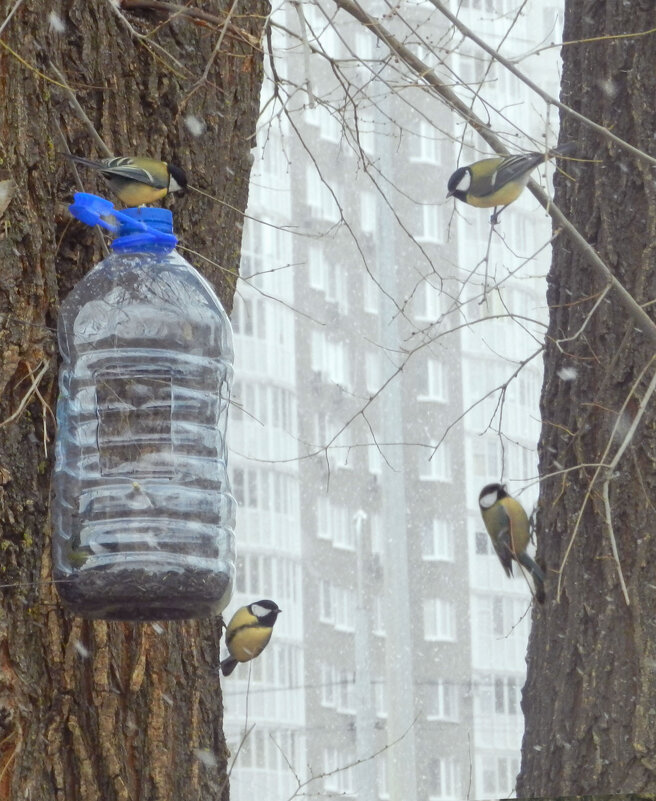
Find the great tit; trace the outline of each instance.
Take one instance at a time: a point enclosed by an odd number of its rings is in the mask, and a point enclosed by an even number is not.
[[[493,214],[492,221],[496,222],[502,210],[517,199],[527,184],[531,172],[540,164],[550,158],[567,155],[575,149],[575,142],[568,142],[545,153],[534,152],[511,156],[500,156],[484,159],[456,170],[449,179],[447,198],[452,196],[470,205],[481,208],[503,207]]]
[[[163,198],[169,193],[185,189],[187,185],[187,178],[183,169],[167,162],[141,157],[117,157],[104,159],[97,161],[82,157],[67,154],[67,157],[75,162],[99,172],[122,203],[132,207],[155,202]]]
[[[240,608],[235,612],[226,629],[225,641],[230,655],[220,662],[220,668],[224,676],[229,676],[233,671],[239,662],[246,662],[258,656],[264,649],[270,640],[273,628],[278,616],[282,610],[272,600],[261,600]]]
[[[495,550],[508,576],[513,576],[512,563],[513,559],[523,566],[532,574],[535,585],[535,594],[539,604],[545,601],[544,582],[544,573],[537,563],[525,552],[530,538],[528,516],[519,502],[508,495],[503,485],[495,483],[484,486],[479,495],[479,505],[484,523]]]

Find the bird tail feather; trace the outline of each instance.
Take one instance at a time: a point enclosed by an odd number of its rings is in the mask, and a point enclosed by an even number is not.
[[[569,141],[561,144],[553,148],[549,152],[549,156],[552,157],[565,156],[572,155],[577,148],[577,143],[573,141]]]
[[[539,603],[544,603],[545,599],[544,582],[545,578],[543,570],[540,567],[529,555],[524,552],[518,556],[518,561],[532,573],[535,585],[535,596]]]
[[[238,663],[238,661],[233,656],[229,656],[220,662],[220,669],[224,676],[229,676],[234,670]]]
[[[103,166],[96,160],[90,159],[67,153],[62,153],[65,157],[79,164],[89,167],[93,169],[98,169]]]

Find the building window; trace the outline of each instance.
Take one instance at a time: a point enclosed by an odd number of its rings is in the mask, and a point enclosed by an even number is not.
[[[340,713],[351,714],[355,713],[355,676],[351,671],[345,670],[341,670],[339,674],[337,685],[337,709]]]
[[[323,291],[325,290],[325,272],[323,252],[322,248],[317,245],[313,244],[308,246],[307,252],[308,272],[308,278],[310,287]]]
[[[448,482],[452,480],[450,447],[444,440],[435,451],[427,456],[427,450],[422,448],[419,452],[419,476],[420,480],[429,481],[439,481]],[[436,443],[431,443],[432,447]]]
[[[331,536],[329,520],[329,500],[325,497],[319,497],[317,500],[316,514],[317,518],[317,538],[330,540]]]
[[[311,335],[311,366],[313,370],[321,375],[322,380],[332,382],[346,388],[350,387],[348,352],[342,343],[329,341],[324,331],[313,331]]]
[[[345,267],[340,264],[327,264],[323,249],[316,244],[308,245],[307,257],[308,269],[308,281],[311,288],[324,292],[327,301],[337,303],[341,313],[346,314],[348,310],[348,281]]]
[[[428,123],[428,121],[421,119],[416,129],[416,134],[412,138],[411,146],[412,150],[409,157],[411,161],[431,164],[435,164],[439,163],[439,144],[436,135],[436,128]]]
[[[231,318],[233,329],[235,334],[239,334],[247,336],[253,336],[253,301],[239,297],[235,297]]]
[[[503,678],[497,677],[494,682],[495,713],[502,714],[505,712],[505,683]]]
[[[342,49],[341,41],[337,34],[331,21],[319,6],[315,6],[311,4],[303,4],[303,13],[307,28],[308,41],[312,42],[332,59],[338,59]]]
[[[389,794],[387,772],[387,762],[385,754],[377,755],[376,762],[378,799],[389,799]]]
[[[348,508],[341,506],[331,506],[331,521],[332,539],[334,547],[351,551],[355,551],[355,531],[352,516]]]
[[[449,641],[454,642],[456,639],[456,629],[455,606],[452,601],[446,601],[442,599],[435,598],[424,600],[423,604],[424,620],[424,639],[430,641]]]
[[[365,355],[365,383],[367,391],[373,396],[381,387],[381,355],[376,351],[367,351]]]
[[[332,264],[326,273],[325,296],[327,301],[336,303],[341,313],[345,315],[348,311],[348,281],[345,268],[340,264]]]
[[[335,671],[334,666],[323,663],[321,665],[321,705],[325,707],[335,707],[336,703],[335,680]]]
[[[438,758],[431,760],[429,767],[429,797],[430,801],[452,801],[459,797],[460,793],[459,780],[459,769],[458,764],[454,758]]]
[[[494,762],[490,759],[484,758],[483,772],[482,776],[483,792],[486,794],[492,795],[496,794],[496,789],[497,785],[496,780],[496,772]]]
[[[380,290],[374,278],[371,269],[367,272],[362,271],[363,281],[363,308],[365,312],[378,315],[380,302]]]
[[[519,702],[520,692],[517,679],[514,677],[509,677],[507,680],[507,710],[509,715],[517,715],[519,712]]]
[[[376,595],[373,600],[373,622],[372,631],[374,635],[384,637],[386,633],[384,609],[384,604],[382,596]]]
[[[321,580],[319,585],[320,599],[320,621],[328,623],[334,623],[333,593],[333,588],[329,581]]]
[[[374,700],[376,713],[377,717],[383,718],[387,718],[387,704],[385,679],[382,677],[378,677],[373,680]]]
[[[504,619],[503,598],[499,596],[495,596],[492,600],[492,610],[493,632],[496,637],[503,637],[505,630]]]
[[[380,513],[371,513],[369,516],[371,547],[372,553],[382,557],[385,547],[383,539],[382,520]]]
[[[328,451],[328,456],[331,469],[352,469],[353,465],[353,450],[352,435],[350,430],[346,429],[337,436]],[[339,540],[343,542],[345,537],[349,537],[348,533],[340,532]]]
[[[442,314],[442,294],[439,288],[435,287],[425,279],[420,286],[415,290],[414,299],[415,318],[418,320],[424,320],[434,322],[438,320]]]
[[[382,469],[383,459],[379,445],[375,441],[367,445],[367,456],[368,472],[374,476],[380,476]]]
[[[432,358],[428,358],[423,366],[423,371],[420,376],[418,400],[444,402],[448,400],[447,392],[446,369],[444,363]]]
[[[334,109],[325,106],[321,108],[322,112],[320,116],[320,121],[319,125],[321,138],[334,143],[339,143],[342,135],[342,121]]]
[[[360,195],[360,226],[363,233],[368,234],[375,234],[377,226],[377,203],[375,193],[364,191]]]
[[[495,476],[499,474],[501,465],[501,447],[499,441],[495,438],[474,438],[472,442],[473,467],[475,475],[483,480],[491,476]]]
[[[362,279],[363,283],[362,288],[362,308],[369,314],[378,314],[380,303],[380,290],[377,283],[378,279],[375,265],[372,260],[366,265],[367,269],[361,271]]]
[[[419,227],[416,238],[419,242],[435,243],[439,244],[445,242],[446,228],[443,211],[445,207],[432,204],[428,204],[420,206],[420,212],[417,216]]]
[[[331,504],[327,497],[321,495],[317,501],[317,536],[321,539],[331,540],[335,548],[340,548],[355,551],[355,536],[351,513],[347,507]]]
[[[355,631],[355,596],[354,592],[348,589],[334,586],[332,595],[333,599],[335,628],[342,631],[351,632]]]
[[[306,202],[311,212],[312,216],[334,223],[339,221],[340,217],[338,205],[329,187],[316,170],[313,165],[309,165],[306,170]]]
[[[372,157],[376,155],[377,151],[377,134],[373,121],[368,121],[360,116],[358,133],[359,139],[359,144],[361,148],[368,156]]]
[[[494,713],[502,715],[511,715],[515,716],[520,714],[520,708],[521,688],[517,677],[513,676],[496,676],[493,684],[494,692]]]
[[[458,700],[457,685],[439,679],[436,684],[428,688],[427,707],[426,714],[428,719],[450,721],[458,721]]]
[[[354,786],[353,777],[353,768],[344,767],[353,761],[353,756],[345,751],[340,751],[334,748],[324,749],[324,789],[343,795],[352,795]]]
[[[340,768],[340,754],[336,748],[324,748],[323,755],[324,788],[329,791],[333,790],[336,791],[339,789],[338,780],[338,772]]]
[[[446,519],[438,518],[434,518],[425,525],[422,532],[422,556],[424,560],[454,561],[454,539],[451,525]]]
[[[232,472],[232,476],[231,489],[237,503],[240,507],[244,505],[244,470],[240,468],[235,468]]]
[[[509,797],[514,795],[516,777],[519,771],[519,760],[508,756],[502,757],[485,756],[482,760],[482,770],[483,792],[491,797]]]

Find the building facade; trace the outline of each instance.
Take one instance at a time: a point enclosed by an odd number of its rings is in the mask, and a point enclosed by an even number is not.
[[[541,355],[550,226],[532,198],[522,198],[492,231],[488,212],[445,202],[447,179],[456,166],[481,157],[480,142],[368,32],[326,3],[282,6],[273,17],[283,29],[274,29],[274,67],[264,93],[235,312],[236,376],[230,432],[231,476],[239,506],[237,592],[232,606],[270,596],[284,609],[267,651],[223,682],[227,734],[235,760],[231,783],[232,798],[277,801],[302,791],[326,798],[407,801],[495,798],[513,792],[523,726],[520,702],[532,594],[522,575],[507,580],[482,527],[476,498],[482,484],[504,479],[530,510],[535,499]],[[394,15],[386,3],[367,4],[408,47],[476,106],[493,102],[512,147],[532,147],[518,131],[533,130],[537,141],[550,122],[537,112],[534,126],[525,124],[530,95],[472,49],[452,47],[452,31],[429,3],[402,2]],[[524,54],[539,41],[530,9],[513,21],[510,1],[468,0],[460,4],[461,19],[493,42],[510,27],[504,54]],[[542,87],[556,89],[558,73],[547,55],[540,64]],[[539,21],[552,36],[557,12],[539,4]]]

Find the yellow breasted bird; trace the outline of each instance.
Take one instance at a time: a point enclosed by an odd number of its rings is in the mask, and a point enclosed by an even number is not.
[[[239,662],[246,662],[258,656],[264,649],[270,640],[273,628],[278,616],[282,610],[272,600],[261,600],[240,608],[235,612],[226,629],[225,641],[230,655],[220,663],[220,668],[224,676],[229,676],[233,671]]]
[[[97,160],[66,154],[72,161],[99,172],[112,190],[126,206],[134,207],[155,202],[165,197],[168,193],[183,190],[187,187],[187,178],[183,169],[167,162],[143,157],[116,157]]]
[[[535,595],[539,603],[543,603],[545,599],[544,584],[544,573],[537,563],[525,552],[530,538],[529,521],[525,511],[519,502],[508,495],[503,485],[495,483],[484,486],[479,495],[479,506],[484,523],[495,550],[508,576],[513,576],[512,563],[513,559],[527,569],[533,577],[535,585]]]
[[[572,153],[576,146],[574,142],[569,142],[552,149],[546,153],[533,152],[519,155],[499,156],[484,159],[458,169],[449,178],[447,197],[453,197],[470,205],[481,208],[503,207],[492,215],[492,223],[496,222],[501,211],[518,198],[527,184],[531,173],[537,166],[549,159]]]

